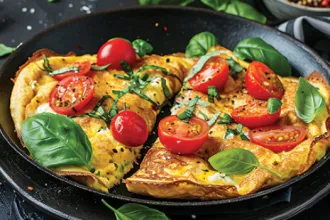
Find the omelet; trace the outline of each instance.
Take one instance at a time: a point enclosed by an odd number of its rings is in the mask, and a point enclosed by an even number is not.
[[[63,166],[52,169],[56,173],[63,176],[69,176],[82,183],[95,189],[106,192],[115,185],[120,183],[126,173],[131,170],[139,157],[142,146],[132,148],[124,145],[114,139],[112,134],[107,125],[103,120],[83,115],[72,119],[80,125],[86,134],[91,144],[93,153],[91,165],[96,170],[92,174],[86,167],[70,166]],[[73,52],[63,56],[47,49],[43,49],[36,52],[19,70],[13,80],[15,82],[11,97],[10,109],[18,137],[21,139],[21,128],[24,120],[38,113],[47,112],[56,113],[49,107],[49,95],[59,82],[49,75],[43,68],[43,56],[47,57],[52,68],[57,69],[61,68],[76,62],[90,61],[92,64],[96,63],[96,55],[90,55],[76,56]],[[179,91],[186,73],[193,64],[193,60],[185,58],[182,54],[175,54],[166,56],[150,55],[138,60],[136,65],[133,70],[135,72],[141,67],[148,65],[156,65],[166,69],[172,75],[166,75],[162,71],[155,69],[149,69],[142,72],[142,74],[147,73],[153,79],[143,90],[144,94],[158,105],[163,105],[171,97]],[[112,96],[106,100],[102,106],[105,111],[109,111],[117,95],[113,93],[113,90],[123,90],[129,85],[128,81],[115,77],[115,74],[120,75],[124,75],[124,71],[110,70],[110,71],[105,70],[101,71],[92,71],[95,91],[91,103],[97,102],[105,95]],[[135,94],[128,93],[119,99],[117,105],[118,111],[128,109],[135,112],[141,116],[146,122],[149,133],[153,129],[159,109],[155,109],[152,104],[148,101]],[[160,82],[160,78],[165,79],[167,87],[171,96],[166,98]],[[88,104],[83,113],[90,112],[94,106]]]
[[[233,135],[227,139],[224,138],[226,131],[227,125],[216,123],[210,128],[207,141],[194,155],[181,155],[170,153],[158,139],[153,146],[147,153],[143,160],[138,171],[133,175],[125,180],[127,188],[130,192],[165,199],[226,199],[251,194],[265,188],[280,184],[307,171],[313,164],[323,158],[330,145],[330,138],[328,133],[327,122],[329,115],[330,89],[323,75],[317,72],[313,72],[305,79],[315,87],[318,88],[326,103],[327,108],[309,124],[305,123],[296,116],[294,103],[298,82],[298,77],[279,77],[285,91],[282,103],[279,125],[291,125],[306,128],[307,132],[307,138],[290,151],[277,153],[251,142],[241,139],[239,135]],[[215,100],[214,104],[208,102],[208,106],[196,105],[193,114],[203,120],[202,111],[209,119],[218,112],[230,114],[233,109],[246,104],[250,100],[254,99],[249,94],[244,85],[245,72],[244,70],[234,78],[230,76],[219,100]],[[213,169],[207,160],[217,153],[232,148],[240,148],[248,150],[256,156],[261,165],[280,174],[281,178],[264,169],[258,168],[247,174],[241,175],[226,175]],[[172,109],[172,115],[178,115],[188,107],[179,103],[187,102],[198,95],[201,99],[207,102],[209,96],[198,91],[182,89],[176,99],[176,104]],[[235,60],[246,69],[250,64],[243,61]],[[233,54],[228,49],[226,54],[221,56],[225,58]],[[244,134],[248,134],[251,129],[243,127]],[[210,50],[224,50],[225,48],[218,46]],[[234,123],[229,125],[234,130],[238,125]]]

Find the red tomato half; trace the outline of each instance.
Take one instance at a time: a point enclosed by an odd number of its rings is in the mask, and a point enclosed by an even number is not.
[[[254,100],[249,102],[245,105],[237,108],[232,111],[231,115],[232,117],[236,122],[241,124],[247,127],[252,128],[261,127],[275,124],[279,119],[281,110],[281,107],[276,113],[272,114],[268,113],[267,102],[266,102]]]
[[[124,60],[132,67],[135,65],[136,61],[136,53],[132,45],[129,41],[119,38],[115,38],[108,41],[104,44],[102,45],[97,54],[97,64],[98,66],[102,66],[110,64],[111,65],[107,68],[121,70],[120,61]]]
[[[92,98],[94,94],[94,83],[92,79],[86,76],[78,75],[68,77],[59,82],[57,86],[54,88],[49,97],[49,103],[51,108],[57,113],[67,115],[74,115],[85,107]]]
[[[284,151],[289,151],[291,150],[300,143],[305,140],[307,133],[306,129],[302,127],[288,126],[273,126],[269,127],[265,127],[252,130],[249,132],[250,141],[254,143],[262,146],[271,150],[276,153]]]
[[[173,115],[165,118],[160,121],[158,128],[158,132],[159,138],[162,144],[170,151],[174,153],[181,154],[190,154],[196,152],[200,148],[201,148],[207,139],[209,130],[209,126],[204,120],[194,117],[190,119],[189,123],[185,123],[175,116]]]
[[[113,137],[119,142],[127,146],[132,147],[136,147],[144,144],[146,141],[148,137],[148,130],[147,125],[145,121],[141,116],[134,112],[129,110],[124,110],[116,115],[111,122],[110,127]]]
[[[281,99],[284,94],[284,89],[282,84],[277,75],[268,67],[264,64],[260,62],[255,61],[250,64],[246,74],[245,81],[246,87],[250,95],[257,99],[264,100],[271,98],[276,98]]]
[[[201,71],[197,73],[194,77],[189,80],[189,82],[195,91],[196,90],[202,92],[206,94],[208,93],[208,86],[214,86],[220,91],[223,89],[228,79],[229,75],[229,67],[225,59],[224,59],[220,57],[213,57],[205,64]]]
[[[69,67],[75,66],[78,67],[78,72],[68,72],[61,74],[53,76],[53,78],[54,78],[59,81],[67,77],[75,75],[85,75],[90,71],[91,67],[91,63],[89,61],[85,61],[85,62],[78,63],[74,63],[70,65],[66,66]]]

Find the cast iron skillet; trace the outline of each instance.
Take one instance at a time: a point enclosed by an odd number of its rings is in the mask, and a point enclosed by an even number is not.
[[[329,151],[326,157],[317,163],[306,173],[278,186],[255,193],[251,195],[232,199],[209,201],[193,201],[163,200],[136,195],[128,192],[123,184],[112,189],[108,194],[99,192],[68,179],[55,175],[47,169],[43,168],[30,159],[24,150],[20,149],[20,144],[15,132],[9,109],[9,100],[13,84],[9,81],[20,65],[24,63],[31,54],[41,48],[47,48],[63,54],[73,50],[78,54],[95,53],[104,42],[113,37],[122,37],[132,40],[138,38],[147,39],[154,46],[156,54],[167,54],[184,50],[190,38],[197,33],[204,31],[211,31],[216,35],[220,44],[232,50],[238,42],[248,37],[257,36],[271,44],[288,58],[296,76],[300,74],[305,76],[316,70],[324,74],[328,82],[330,78],[330,68],[318,55],[305,45],[271,28],[245,19],[203,9],[171,7],[148,7],[109,11],[85,16],[56,25],[44,31],[17,49],[7,60],[0,72],[0,130],[4,138],[10,144],[5,146],[8,150],[9,146],[28,162],[17,163],[15,168],[18,173],[30,173],[28,177],[34,181],[40,191],[35,193],[40,197],[35,201],[39,207],[47,200],[49,206],[58,208],[60,204],[49,203],[50,198],[56,199],[55,191],[49,186],[37,185],[48,181],[56,185],[53,185],[62,197],[74,192],[73,196],[97,198],[105,197],[124,201],[135,202],[158,206],[177,207],[206,207],[236,203],[260,197],[287,187],[312,173],[326,162],[329,157]],[[15,182],[15,177],[9,178],[6,174],[6,169],[13,169],[7,165],[0,170],[14,186],[20,185],[24,187],[24,183]],[[60,216],[64,217],[70,210],[62,210]],[[73,205],[69,197],[66,203]],[[54,209],[49,209],[53,213],[59,213]],[[163,26],[167,27],[168,31],[164,31]],[[155,23],[159,23],[159,27],[155,27]],[[2,156],[6,156],[6,152],[2,152]],[[15,167],[15,160],[11,164]],[[63,191],[67,192],[62,195]]]

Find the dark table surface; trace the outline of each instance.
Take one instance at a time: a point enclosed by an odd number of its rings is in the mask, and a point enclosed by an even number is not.
[[[138,6],[137,0],[60,0],[56,3],[50,3],[46,0],[0,0],[0,42],[10,46],[14,47],[32,37],[37,33],[44,29],[64,20],[97,11],[114,8]],[[15,212],[18,201],[22,201],[15,193],[0,175],[0,219],[7,219],[16,220],[17,218]],[[295,220],[302,219],[330,219],[330,197],[329,195],[311,208],[294,217]],[[51,219],[40,212],[37,216],[33,214],[25,217],[27,219]],[[4,62],[5,58],[1,58],[0,61],[0,65]],[[270,23],[271,24],[277,23],[273,19]],[[196,219],[201,219],[198,215]],[[27,209],[31,208],[28,204]],[[18,210],[22,209],[19,205]]]

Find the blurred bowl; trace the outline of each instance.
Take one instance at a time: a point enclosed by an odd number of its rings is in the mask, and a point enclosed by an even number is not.
[[[273,15],[279,19],[283,20],[287,20],[301,16],[330,16],[330,8],[317,8],[299,5],[300,4],[293,3],[286,0],[263,0],[263,2],[267,8]]]

